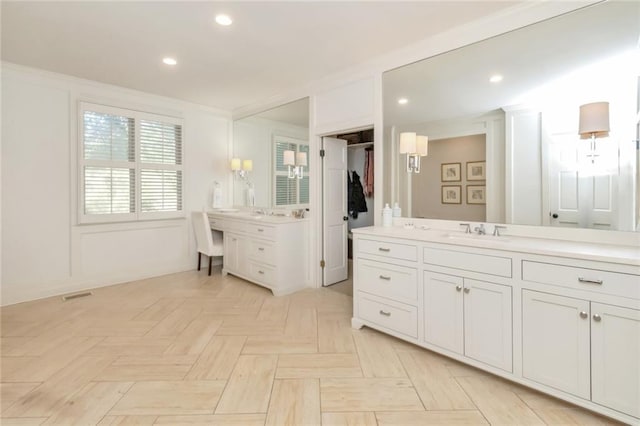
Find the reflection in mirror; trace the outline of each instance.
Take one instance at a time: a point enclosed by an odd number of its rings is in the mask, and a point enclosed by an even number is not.
[[[385,139],[384,156],[384,194],[390,194],[388,201],[399,201],[403,209],[412,217],[617,230],[634,230],[638,228],[638,154],[636,148],[640,97],[638,88],[640,64],[638,49],[640,2],[607,2],[592,6],[387,72],[383,75]],[[405,154],[399,151],[400,133],[413,132],[429,137],[428,155],[421,158],[421,173],[407,173]],[[579,107],[596,102],[608,103],[607,116],[595,117],[600,125],[609,119],[609,128],[582,126],[587,109]]]
[[[308,158],[309,140],[309,102],[307,97],[239,120],[234,121],[234,132],[233,157],[253,160],[253,169],[244,180],[234,179],[234,206],[251,206],[265,208],[293,208],[306,207],[309,202],[309,173],[308,160],[305,165],[302,159]],[[286,165],[285,156],[293,159],[292,165]],[[299,171],[295,175],[294,170]]]

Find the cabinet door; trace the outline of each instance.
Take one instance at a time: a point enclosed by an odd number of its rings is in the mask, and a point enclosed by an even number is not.
[[[464,352],[466,356],[495,367],[512,372],[512,287],[464,278]]]
[[[224,252],[223,261],[224,269],[230,272],[241,272],[241,265],[240,265],[242,257],[241,248],[242,237],[232,233],[226,232],[225,231],[223,244],[224,246]]]
[[[463,279],[459,277],[433,273],[424,271],[424,317],[425,341],[443,348],[462,354],[463,350],[463,299],[462,295]]]
[[[589,301],[526,290],[522,291],[522,335],[523,377],[586,399],[590,399],[590,336]]]
[[[640,417],[640,310],[624,308],[591,302],[591,320],[592,356],[591,360],[592,376],[592,401],[636,417]]]

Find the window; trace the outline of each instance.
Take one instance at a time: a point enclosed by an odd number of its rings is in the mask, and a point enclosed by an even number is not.
[[[182,196],[183,192],[183,167],[182,124],[180,119],[93,104],[80,103],[80,151],[79,160],[80,194],[80,223],[125,221],[179,217],[183,216]]]
[[[283,164],[284,151],[289,150],[296,152],[306,152],[309,159],[309,147],[308,142],[282,136],[274,136],[274,197],[273,204],[277,207],[296,207],[309,204],[309,178],[308,174],[309,170],[308,166],[304,166],[304,177],[301,179],[292,179],[288,178],[288,167]]]

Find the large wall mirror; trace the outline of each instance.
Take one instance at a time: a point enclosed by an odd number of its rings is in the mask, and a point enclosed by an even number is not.
[[[384,155],[384,190],[386,201],[398,201],[410,217],[633,231],[638,230],[639,156],[637,148],[640,95],[640,56],[638,52],[640,2],[612,1],[591,6],[384,73],[383,86],[385,138]],[[412,136],[428,136],[427,150],[411,143]],[[420,173],[414,172],[417,159],[420,165]]]
[[[309,98],[304,98],[242,119],[234,121],[234,132],[233,157],[240,159],[240,167],[249,159],[253,165],[241,178],[238,174],[234,178],[234,206],[251,206],[274,209],[307,207],[309,200],[309,169],[308,164],[309,134]],[[287,159],[293,159],[293,166],[287,165]]]

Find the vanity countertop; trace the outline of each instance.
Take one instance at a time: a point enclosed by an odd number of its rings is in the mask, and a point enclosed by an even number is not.
[[[208,214],[219,218],[267,224],[279,224],[306,221],[309,219],[303,218],[296,218],[292,216],[287,216],[275,214],[257,214],[253,212],[245,210],[227,209],[223,209],[223,211],[217,210],[211,210],[207,212]],[[230,211],[235,210],[237,211]]]
[[[496,237],[491,235],[477,235],[439,229],[407,228],[401,226],[385,227],[374,226],[352,229],[353,234],[377,237],[389,237],[420,241],[489,249],[573,258],[636,266],[640,266],[640,246],[604,244],[515,236],[509,235]]]

